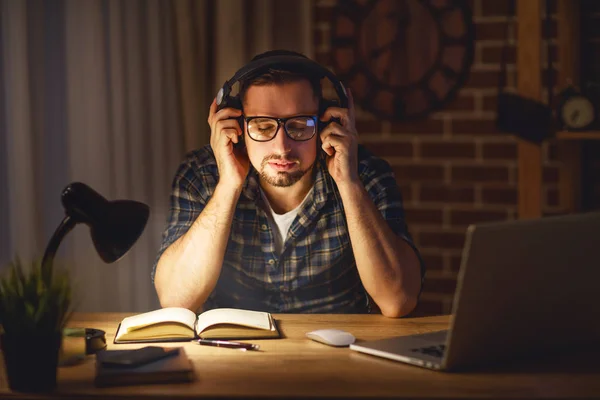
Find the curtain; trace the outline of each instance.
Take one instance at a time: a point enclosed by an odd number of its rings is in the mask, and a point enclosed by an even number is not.
[[[144,312],[159,307],[150,273],[166,222],[172,178],[185,153],[209,143],[208,108],[219,87],[256,53],[273,48],[288,48],[312,55],[312,1],[285,2],[273,0],[52,0],[0,0],[0,266],[18,256],[24,260],[40,259],[50,237],[65,215],[59,198],[62,190],[69,182],[83,181],[109,200],[133,199],[150,205],[151,213],[144,233],[125,257],[113,264],[104,264],[96,253],[86,225],[78,225],[62,242],[55,263],[68,267],[75,283],[78,311]]]
[[[109,199],[133,199],[150,205],[151,215],[143,235],[125,257],[113,264],[104,264],[95,251],[86,225],[79,225],[64,239],[55,262],[69,268],[75,284],[77,310],[82,311],[143,311],[158,307],[155,291],[151,284],[150,273],[168,210],[168,199],[172,177],[186,150],[181,120],[181,103],[178,88],[178,66],[171,2],[156,0],[87,0],[30,1],[2,0],[0,87],[1,91],[0,146],[2,165],[0,182],[2,186],[0,224],[2,265],[17,255],[24,260],[40,258],[51,235],[64,216],[60,198],[61,191],[69,182],[82,181]]]
[[[213,97],[226,80],[232,77],[237,70],[249,61],[256,54],[273,49],[286,49],[300,52],[309,57],[313,57],[313,0],[286,1],[270,0],[219,0],[215,3],[213,32],[215,37],[214,56],[214,76]]]

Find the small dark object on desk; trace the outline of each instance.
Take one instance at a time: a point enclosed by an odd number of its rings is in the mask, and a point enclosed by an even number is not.
[[[95,386],[100,387],[163,383],[188,382],[194,381],[194,374],[193,365],[187,356],[183,347],[169,348],[155,347],[163,351],[163,355],[154,350],[143,350],[152,346],[140,349],[145,351],[141,354],[147,358],[151,355],[155,357],[160,356],[160,358],[140,364],[139,359],[135,360],[131,355],[137,350],[107,350],[96,353],[96,369]],[[135,365],[117,364],[120,363],[135,362]]]
[[[179,348],[173,348],[169,349],[155,346],[147,346],[142,348],[129,350],[110,350],[98,353],[100,362],[105,366],[122,367],[132,367],[141,365],[156,361],[166,357],[177,355],[179,352]]]
[[[106,348],[106,336],[105,331],[97,329],[89,328],[85,328],[86,350],[86,355],[98,353],[97,352]]]

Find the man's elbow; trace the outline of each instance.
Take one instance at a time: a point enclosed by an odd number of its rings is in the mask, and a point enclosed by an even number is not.
[[[180,303],[176,297],[170,294],[173,291],[165,290],[163,285],[157,280],[155,280],[155,288],[159,302],[162,308],[171,307],[181,307]]]
[[[175,307],[186,308],[194,311],[199,308],[194,302],[193,300],[185,299],[180,296],[176,295],[162,294],[164,295],[158,295],[160,306],[163,308],[171,307]]]
[[[173,307],[179,307],[188,308],[181,300],[181,298],[176,290],[172,290],[169,285],[164,276],[157,271],[155,278],[154,283],[155,288],[159,302],[162,308]]]
[[[162,307],[167,307],[163,304],[167,301],[171,301],[167,297],[167,294],[171,291],[165,290],[167,283],[165,282],[165,278],[161,272],[161,270],[157,267],[155,274],[153,284],[154,282],[154,286],[159,302]]]
[[[171,287],[166,286],[158,280],[155,280],[155,287],[161,308],[174,307],[186,308],[195,311],[203,305],[204,301],[185,294],[183,290],[175,290]]]
[[[159,298],[159,301],[162,308],[174,307],[185,308],[192,310],[193,310],[197,309],[192,305],[191,304],[186,302],[182,302],[181,300],[174,298]]]
[[[401,298],[387,304],[383,304],[379,306],[382,314],[383,315],[390,318],[398,318],[403,317],[409,314],[416,308],[418,300],[418,296],[414,295],[402,295]]]

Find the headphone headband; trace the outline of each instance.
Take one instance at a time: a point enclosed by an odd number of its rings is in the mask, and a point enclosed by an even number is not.
[[[217,94],[216,102],[219,109],[232,105],[233,102],[230,97],[231,89],[236,82],[246,79],[262,69],[270,66],[291,67],[295,68],[300,67],[305,68],[308,73],[320,79],[326,77],[331,81],[340,100],[340,106],[344,108],[348,108],[348,101],[345,87],[339,79],[328,69],[316,62],[300,54],[296,55],[291,54],[289,55],[275,55],[257,59],[252,61],[237,71],[231,79],[227,80]]]

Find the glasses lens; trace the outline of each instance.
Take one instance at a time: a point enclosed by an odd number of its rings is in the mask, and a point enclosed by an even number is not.
[[[248,123],[248,133],[254,140],[261,141],[266,141],[271,139],[276,133],[278,125],[277,121],[269,118],[252,118]]]
[[[316,131],[315,120],[311,117],[296,117],[289,119],[286,123],[286,129],[288,134],[292,139],[300,141],[305,140],[312,138]]]

